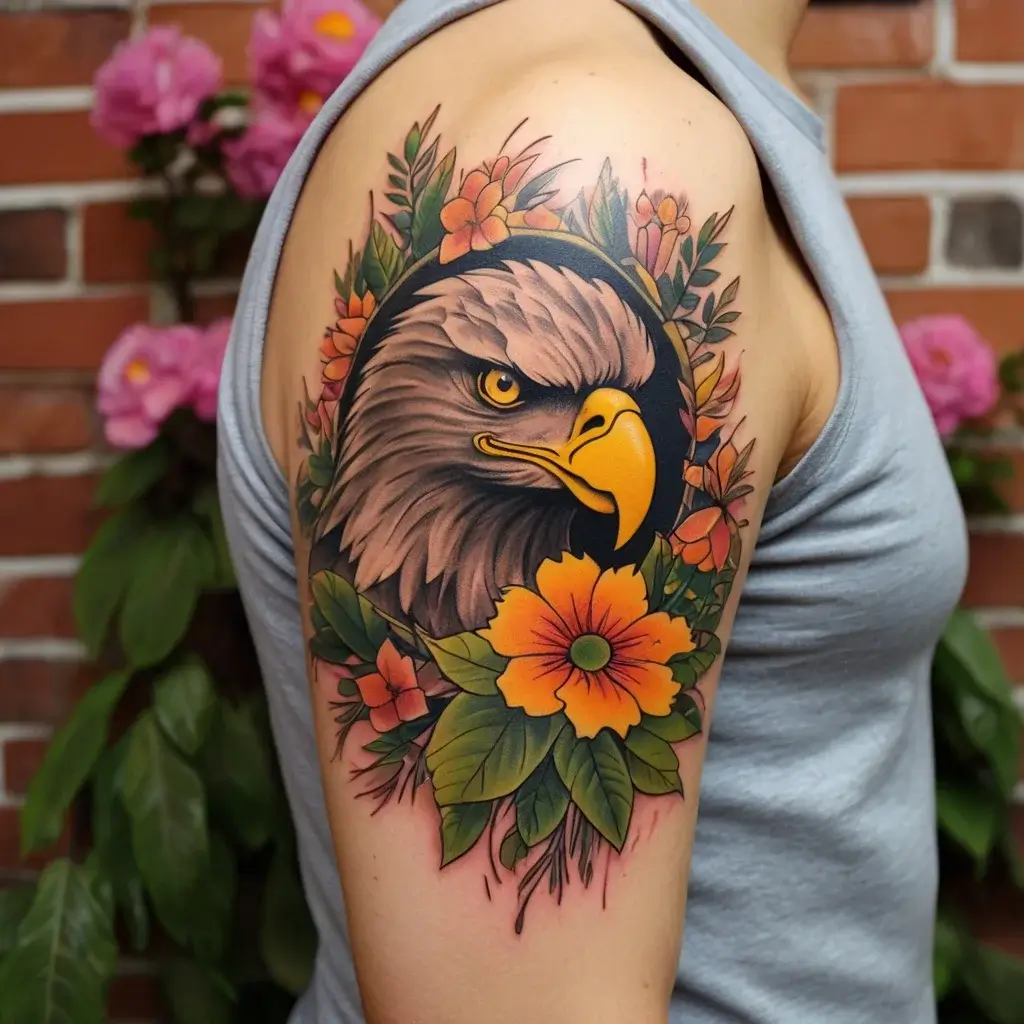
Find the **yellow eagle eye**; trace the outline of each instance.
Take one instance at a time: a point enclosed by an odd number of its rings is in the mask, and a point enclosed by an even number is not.
[[[519,382],[509,370],[495,368],[480,373],[477,380],[477,386],[480,396],[491,405],[500,408],[509,408],[519,404],[521,389]]]

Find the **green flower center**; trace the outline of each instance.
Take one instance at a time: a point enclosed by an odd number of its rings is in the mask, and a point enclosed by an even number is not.
[[[611,646],[605,638],[596,634],[583,634],[574,640],[569,651],[570,660],[576,667],[584,671],[597,671],[604,668],[611,659]]]

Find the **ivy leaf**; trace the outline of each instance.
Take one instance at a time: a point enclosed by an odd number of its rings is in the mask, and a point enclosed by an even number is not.
[[[527,847],[533,847],[552,834],[566,814],[570,800],[569,793],[559,776],[553,761],[549,756],[516,792],[515,800],[518,831]]]
[[[436,640],[421,633],[421,638],[444,677],[466,692],[484,696],[498,693],[496,681],[507,665],[507,659],[497,654],[486,640],[471,631]]]
[[[389,233],[375,220],[372,225],[371,232],[362,259],[362,272],[370,289],[379,300],[388,288],[402,271],[402,256],[401,251]]]
[[[381,627],[376,624],[381,622],[386,636],[386,626],[368,601],[360,595],[345,578],[326,569],[313,575],[311,582],[311,591],[315,605],[344,645],[364,661],[371,663],[375,661],[380,644],[374,642]],[[371,628],[376,633],[373,637],[370,632]]]
[[[4,1024],[101,1024],[106,1020],[105,989],[116,968],[117,952],[110,909],[99,896],[96,877],[91,869],[62,858],[50,864],[40,876],[35,896],[18,929],[17,945],[5,955],[0,968],[0,1002]]]
[[[144,667],[161,662],[182,639],[190,623],[203,583],[209,576],[213,555],[208,537],[194,517],[188,515],[159,525],[147,532],[145,543],[137,548],[134,576],[125,596],[120,625],[120,638],[125,655],[133,666]]]
[[[971,856],[979,873],[985,868],[998,837],[1003,815],[1002,803],[991,793],[980,786],[956,785],[940,782],[936,794],[938,820],[940,828]]]
[[[440,832],[442,851],[441,867],[445,867],[469,851],[475,844],[485,829],[490,818],[492,805],[488,802],[475,803],[453,804],[441,807],[441,821]]]
[[[288,845],[278,845],[271,861],[265,883],[260,931],[260,950],[269,975],[276,983],[293,995],[299,995],[305,990],[311,977],[318,944],[318,936],[306,902],[293,849]]]
[[[166,473],[171,463],[172,449],[169,439],[159,435],[153,442],[146,446],[123,455],[105,472],[98,486],[94,499],[96,505],[107,507],[123,506],[144,496]]]
[[[163,731],[184,754],[194,756],[204,742],[215,714],[217,698],[212,679],[205,665],[195,656],[187,658],[161,676],[154,685],[153,711]]]
[[[564,721],[563,716],[531,717],[518,708],[508,708],[502,696],[481,696],[462,692],[451,700],[441,715],[427,747],[426,760],[439,806],[488,801],[511,794],[526,781],[547,754]]]
[[[111,716],[127,686],[131,674],[122,671],[110,674],[90,689],[78,703],[69,721],[54,734],[42,765],[30,783],[26,802],[21,812],[21,846],[23,855],[47,846],[60,836],[68,809],[77,793],[92,774],[106,744]]]
[[[629,729],[625,741],[630,776],[637,791],[651,795],[660,795],[674,792],[682,795],[683,788],[678,769],[678,758],[669,743],[655,733],[647,730],[642,724]]]
[[[120,793],[132,824],[132,845],[139,868],[158,914],[169,930],[174,929],[180,906],[210,863],[210,841],[207,827],[205,794],[199,775],[182,758],[163,735],[152,712],[142,714],[129,732],[127,753],[119,775]]]
[[[178,1024],[230,1024],[235,1018],[235,1005],[237,1001],[237,993],[231,984],[218,970],[190,959],[179,957],[165,962],[162,966],[162,989],[173,1019]]]
[[[435,248],[444,236],[444,229],[440,221],[441,210],[446,200],[453,175],[457,151],[453,148],[445,156],[430,175],[417,200],[413,214],[411,233],[413,259],[420,259]]]
[[[577,739],[571,727],[565,727],[554,745],[554,761],[561,779],[569,791],[573,802],[596,829],[617,850],[621,851],[627,834],[633,805],[633,785],[624,755],[612,734],[603,729],[594,739]]]

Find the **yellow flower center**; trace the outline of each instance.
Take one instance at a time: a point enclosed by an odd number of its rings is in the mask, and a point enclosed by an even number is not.
[[[298,105],[301,111],[308,116],[312,116],[318,113],[323,104],[323,98],[317,93],[310,90],[302,92],[298,100]]]
[[[355,27],[350,17],[343,13],[335,11],[322,14],[314,23],[314,31],[321,35],[342,40],[351,38],[355,33]]]
[[[127,381],[133,384],[143,384],[147,382],[151,375],[149,365],[142,360],[137,359],[130,362],[125,366],[124,375]]]
[[[584,671],[598,671],[608,665],[611,659],[611,647],[605,638],[596,634],[583,634],[575,639],[571,645],[569,655],[571,662],[578,668]]]

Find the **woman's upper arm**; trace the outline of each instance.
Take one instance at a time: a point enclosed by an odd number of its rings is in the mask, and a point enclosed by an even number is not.
[[[770,339],[764,214],[754,160],[737,128],[708,100],[676,124],[638,112],[628,84],[598,77],[507,98],[495,109],[413,110],[400,130],[393,112],[376,128],[359,108],[341,125],[310,180],[286,252],[271,321],[267,406],[288,409],[291,445],[282,455],[292,477],[300,583],[322,770],[364,1004],[371,1024],[664,1020],[679,946],[701,765],[715,681],[763,504],[793,417],[791,376]]]

